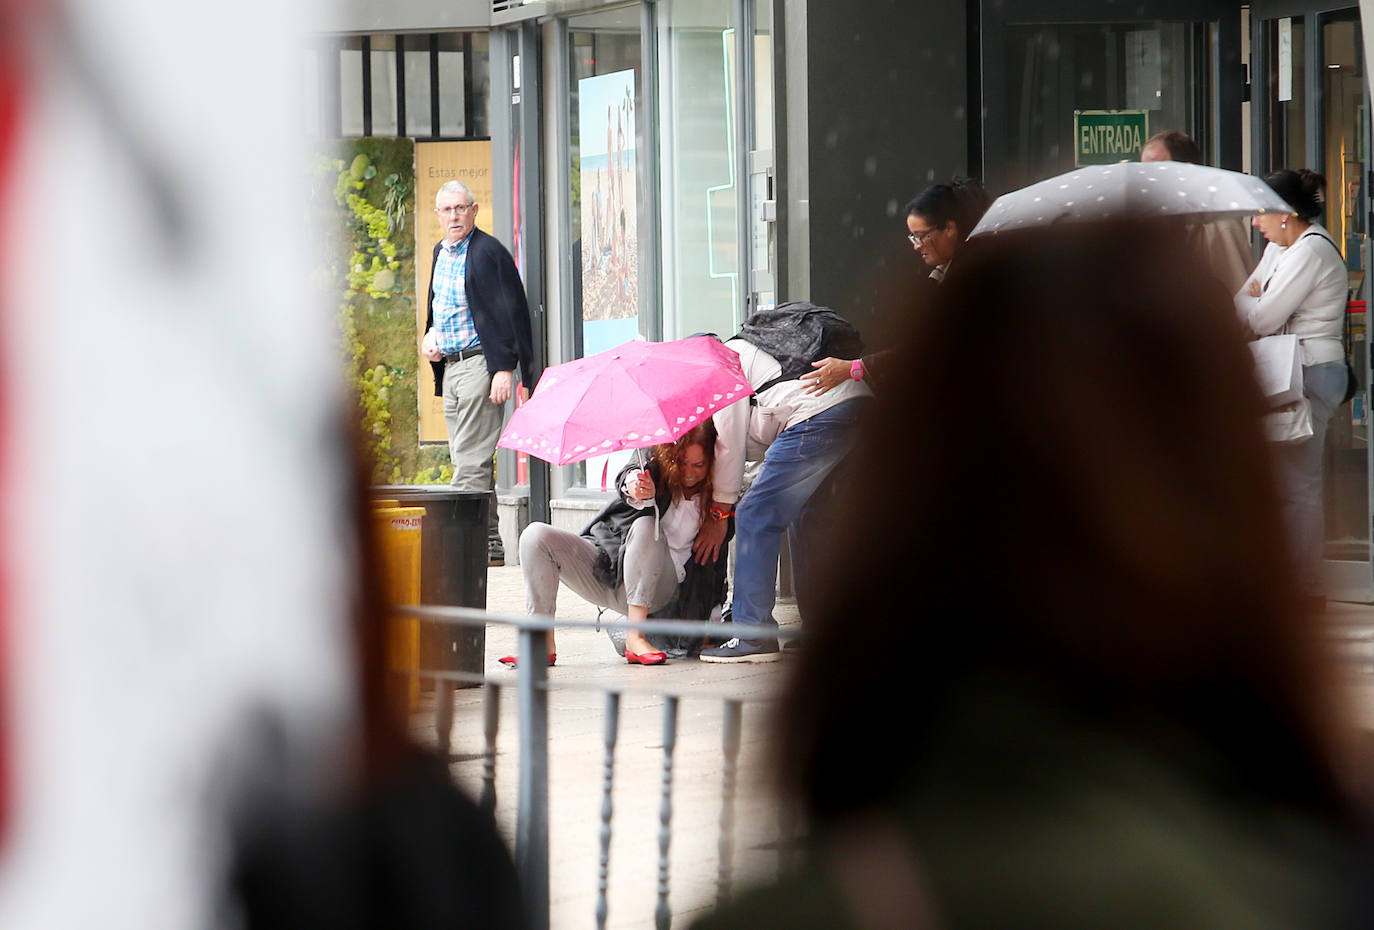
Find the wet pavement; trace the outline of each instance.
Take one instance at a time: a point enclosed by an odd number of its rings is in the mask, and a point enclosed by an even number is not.
[[[683,927],[713,904],[718,892],[724,758],[722,728],[726,698],[743,703],[732,860],[737,881],[771,877],[778,866],[779,813],[766,780],[765,738],[776,691],[791,662],[723,665],[676,659],[661,667],[630,666],[616,653],[606,632],[567,630],[558,634],[556,667],[549,669],[550,926],[556,930],[594,929],[597,900],[607,691],[621,692],[614,778],[607,928],[652,928],[657,904],[665,692],[679,697],[672,793],[669,898],[674,927]],[[517,673],[497,663],[498,657],[518,652],[516,633],[510,627],[487,625],[485,675],[510,687],[501,689],[497,768],[497,824],[513,849],[518,760]],[[468,688],[455,691],[452,743],[454,777],[476,796],[482,772],[482,689]],[[525,612],[523,580],[518,565],[488,569],[488,612],[520,616]],[[595,621],[597,610],[564,588],[559,594],[558,619]],[[427,696],[413,719],[412,732],[422,742],[433,745],[432,704]],[[785,629],[799,623],[795,603],[784,598],[774,614]]]
[[[718,893],[723,779],[722,723],[726,698],[743,702],[743,724],[731,857],[735,882],[769,878],[779,866],[779,812],[769,787],[765,740],[778,687],[792,662],[717,666],[684,659],[658,668],[631,667],[617,654],[605,632],[572,630],[559,632],[556,667],[549,669],[550,925],[555,930],[595,928],[596,916],[608,690],[621,693],[613,788],[607,928],[652,928],[659,887],[659,855],[665,692],[679,697],[676,751],[673,756],[668,889],[674,927],[684,927],[713,904]],[[494,623],[487,625],[484,672],[493,680],[511,686],[501,690],[496,776],[498,825],[513,849],[517,787],[518,729],[515,673],[498,664],[497,658],[518,651],[515,631]],[[1331,604],[1327,619],[1345,663],[1353,724],[1365,732],[1360,742],[1374,755],[1374,605]],[[454,693],[453,753],[455,778],[476,795],[481,780],[482,689],[466,688]],[[518,565],[488,569],[488,610],[494,614],[524,615],[524,589]],[[565,589],[560,591],[559,620],[594,620],[597,610]],[[432,745],[432,700],[426,696],[411,726],[417,739]],[[799,623],[795,603],[783,599],[775,615],[786,628]],[[1352,767],[1364,779],[1371,757]]]

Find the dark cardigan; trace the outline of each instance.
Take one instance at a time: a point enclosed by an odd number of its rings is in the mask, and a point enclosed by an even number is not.
[[[734,526],[732,517],[725,542],[716,561],[704,566],[691,559],[686,563],[684,580],[680,583],[674,600],[652,615],[663,618],[703,620],[709,618],[712,609],[724,602],[726,591],[726,570],[728,562],[728,541],[733,536]],[[618,586],[623,582],[624,560],[623,546],[631,524],[638,519],[654,517],[654,508],[636,509],[620,492],[617,499],[609,504],[580,534],[599,549],[596,571],[599,580],[610,586]],[[659,464],[651,460],[647,467],[657,489],[656,501],[660,515],[671,505],[671,494],[662,480]],[[616,478],[615,487],[619,493],[628,472],[645,466],[632,463],[621,470]]]
[[[464,279],[465,292],[489,373],[520,369],[522,382],[532,392],[539,376],[534,360],[531,319],[524,288],[513,259],[501,242],[477,227],[470,232]],[[433,272],[442,243],[435,243],[432,257],[430,286],[427,298],[426,332],[433,327]],[[435,380],[435,396],[442,396],[444,361],[431,362]]]

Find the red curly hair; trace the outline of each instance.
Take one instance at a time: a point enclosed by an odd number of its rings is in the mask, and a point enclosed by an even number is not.
[[[671,492],[673,502],[678,501],[685,496],[686,489],[683,483],[680,457],[690,445],[701,445],[706,459],[706,476],[697,489],[697,499],[703,518],[710,505],[713,491],[712,476],[716,438],[716,431],[713,421],[708,419],[690,430],[675,442],[653,446],[652,459],[657,462],[664,482]]]

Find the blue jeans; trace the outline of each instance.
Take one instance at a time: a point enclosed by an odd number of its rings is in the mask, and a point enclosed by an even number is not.
[[[759,627],[759,637],[753,637],[741,631],[742,639],[770,637],[778,626],[771,613],[776,600],[776,576],[782,533],[804,516],[815,492],[852,447],[855,436],[855,421],[866,402],[865,398],[843,402],[781,432],[768,448],[758,476],[737,506],[736,519],[734,595],[732,603],[733,623]]]
[[[1325,538],[1323,482],[1323,461],[1328,422],[1340,403],[1346,388],[1346,372],[1344,362],[1334,361],[1303,367],[1304,393],[1310,403],[1313,435],[1304,442],[1278,446],[1277,457],[1280,491],[1285,521],[1291,540],[1301,589],[1305,594],[1316,595],[1325,593],[1321,571]]]

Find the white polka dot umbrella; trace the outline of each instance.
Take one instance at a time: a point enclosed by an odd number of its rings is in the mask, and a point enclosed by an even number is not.
[[[1290,213],[1293,209],[1259,178],[1233,171],[1179,162],[1164,161],[1143,163],[1131,162],[1079,168],[997,198],[970,235],[979,236],[1064,222],[1080,222],[1133,217],[1179,217],[1204,222],[1269,213]]]
[[[609,350],[546,369],[529,400],[517,409],[497,442],[499,446],[532,454],[558,466],[621,450],[647,447],[672,442],[723,408],[754,393],[741,368],[739,356],[715,337],[696,336],[660,343],[633,340]]]

